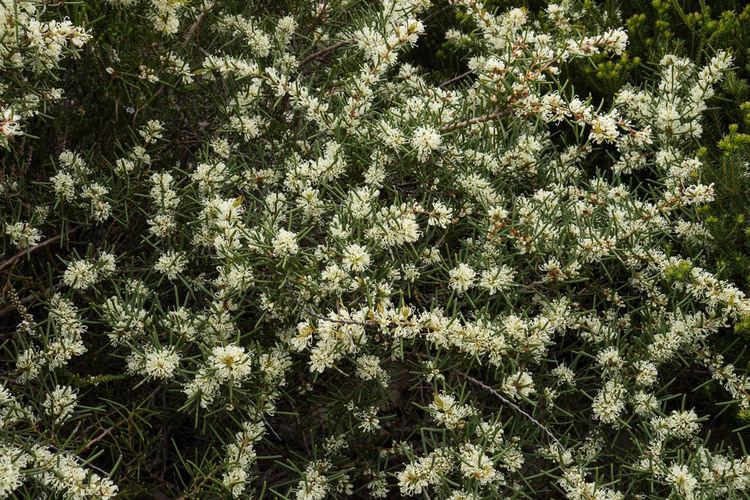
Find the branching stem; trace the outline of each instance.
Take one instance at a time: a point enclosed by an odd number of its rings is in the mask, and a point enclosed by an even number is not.
[[[452,370],[456,375],[481,388],[493,395],[515,411],[523,416],[533,423],[539,428],[556,444],[562,449],[564,449],[562,444],[554,435],[551,431],[534,417],[494,389],[483,382],[465,373],[458,370]]]

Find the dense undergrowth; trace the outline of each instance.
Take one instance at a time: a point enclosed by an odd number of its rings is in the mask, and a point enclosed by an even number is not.
[[[346,0],[302,1],[119,0],[59,3],[0,0],[0,292],[0,497],[25,498],[449,498],[744,498],[750,486],[750,458],[745,447],[750,417],[750,298],[750,229],[748,163],[750,148],[750,7],[731,1],[588,1]]]

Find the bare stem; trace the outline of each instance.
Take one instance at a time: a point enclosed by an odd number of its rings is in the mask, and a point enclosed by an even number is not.
[[[439,131],[443,133],[452,131],[468,127],[477,124],[494,120],[506,114],[509,111],[506,109],[501,109],[489,114],[446,125],[440,128]]]
[[[489,386],[481,381],[467,374],[454,369],[453,373],[475,385],[485,390],[500,400],[515,411],[525,417],[533,423],[539,428],[553,441],[562,449],[564,449],[562,444],[554,435],[550,430],[530,414]]]
[[[457,76],[445,81],[438,85],[439,88],[442,88],[456,82],[473,73],[472,69],[467,71]]]
[[[324,316],[318,314],[314,312],[309,309],[305,308],[304,311],[306,314],[315,318],[322,321],[333,323],[362,326],[365,327],[370,326],[374,326],[379,324],[378,322],[373,320],[369,320],[365,322],[361,322],[349,320],[334,319]]]
[[[33,253],[35,251],[45,247],[57,241],[75,231],[75,227],[65,233],[63,233],[48,239],[34,246],[15,255],[9,259],[0,264],[0,271],[1,271],[14,264],[18,260],[29,254]]]
[[[185,48],[203,21],[207,14],[207,11],[203,11],[200,15],[198,15],[196,19],[190,27],[185,36],[182,44],[182,48]]]
[[[345,39],[347,40],[342,40],[333,44],[305,57],[299,64],[299,67],[301,67],[341,47],[349,45],[355,42],[351,39]]]

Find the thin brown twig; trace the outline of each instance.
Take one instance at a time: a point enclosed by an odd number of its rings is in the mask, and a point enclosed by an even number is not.
[[[38,298],[47,296],[51,292],[56,292],[60,290],[64,287],[64,284],[59,283],[50,288],[47,288],[45,292],[41,292],[37,295],[33,294],[28,295],[18,300],[18,302],[10,304],[4,308],[0,309],[0,318],[1,318],[13,311],[18,309],[18,305],[25,306],[33,302]],[[23,310],[22,312],[21,317],[24,318]],[[28,311],[25,313],[28,314]]]
[[[525,417],[533,423],[539,428],[553,441],[561,448],[564,449],[562,444],[554,435],[550,430],[530,414],[486,384],[479,380],[469,375],[458,370],[453,370],[453,373],[460,377],[485,390],[502,401],[505,404],[510,407],[515,411]]]
[[[187,32],[183,40],[182,44],[182,48],[185,48],[203,21],[207,14],[207,11],[203,11],[200,15],[198,15],[196,19],[190,27]]]
[[[342,40],[322,49],[321,49],[314,53],[307,56],[299,63],[299,67],[302,67],[316,59],[317,59],[341,47],[355,43],[353,39],[345,39],[347,40]]]
[[[4,317],[7,314],[17,309],[17,304],[11,304],[1,309],[0,310],[0,318]],[[35,299],[35,295],[29,295],[20,299],[19,304],[26,305],[30,303]]]
[[[33,252],[49,245],[74,232],[77,228],[73,228],[64,233],[58,235],[50,238],[34,246],[15,255],[9,259],[0,264],[0,271],[4,270],[4,269],[13,265],[16,261]]]
[[[504,115],[508,112],[508,109],[500,109],[490,114],[481,116],[450,124],[444,126],[439,129],[440,133],[450,132],[455,130],[465,128],[477,124],[494,120]]]
[[[472,69],[467,71],[450,79],[445,81],[438,85],[438,88],[442,88],[456,82],[473,73]]]
[[[326,321],[332,323],[351,325],[363,326],[363,327],[380,325],[378,321],[372,320],[368,320],[365,322],[361,322],[350,320],[334,319],[324,316],[318,314],[306,308],[303,310],[306,314],[315,318],[322,321]]]
[[[77,454],[82,453],[87,449],[111,433],[121,422],[108,428],[103,432],[94,438],[84,445],[81,449],[77,450]]]

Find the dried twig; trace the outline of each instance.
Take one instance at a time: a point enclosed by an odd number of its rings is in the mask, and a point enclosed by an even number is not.
[[[510,407],[515,411],[525,417],[533,423],[539,428],[553,441],[562,449],[564,449],[562,444],[554,435],[550,430],[530,414],[489,386],[481,381],[467,374],[457,370],[452,370],[456,375],[485,390],[499,399],[505,404]]]
[[[17,309],[19,304],[24,306],[34,301],[35,297],[34,295],[29,295],[25,297],[18,300],[18,303],[12,303],[1,309],[0,310],[0,318],[4,317],[7,314]]]
[[[73,228],[66,232],[53,237],[46,240],[34,246],[15,255],[9,259],[0,264],[0,271],[12,265],[18,260],[31,253],[47,246],[74,232],[77,228]]]
[[[185,48],[203,21],[208,11],[204,11],[199,15],[198,15],[196,19],[190,27],[187,32],[183,40],[182,44],[182,48]]]
[[[17,309],[19,304],[22,306],[26,306],[33,302],[40,296],[46,296],[50,291],[55,292],[60,290],[66,285],[59,283],[48,289],[46,293],[43,292],[38,295],[34,294],[30,294],[24,297],[19,299],[17,303],[13,303],[1,309],[0,310],[0,319],[4,316]]]
[[[467,71],[457,76],[445,81],[438,85],[438,88],[442,88],[456,82],[473,73],[472,69]]]
[[[101,440],[112,432],[113,432],[116,426],[111,426],[105,430],[97,436],[88,442],[81,448],[76,453],[81,453],[96,443]]]
[[[451,124],[445,125],[438,130],[443,133],[465,128],[476,124],[494,120],[508,113],[508,109],[500,109],[490,114],[477,117]]]
[[[299,67],[302,67],[307,64],[341,47],[349,45],[354,43],[354,40],[350,39],[345,39],[347,40],[342,40],[333,44],[305,57],[299,64]]]
[[[332,323],[344,324],[351,325],[363,326],[363,327],[380,325],[378,321],[372,320],[368,320],[365,322],[361,322],[349,320],[335,319],[320,315],[314,312],[307,308],[304,308],[304,312],[308,315],[322,321],[326,321]]]

